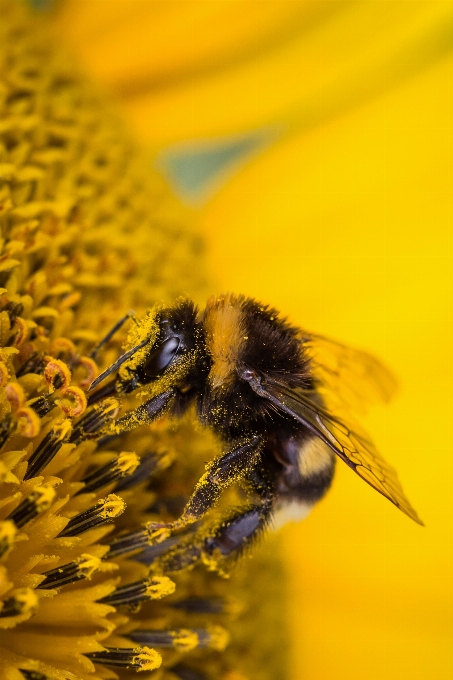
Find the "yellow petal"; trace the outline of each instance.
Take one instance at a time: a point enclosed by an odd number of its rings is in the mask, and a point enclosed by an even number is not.
[[[351,105],[395,85],[394,81],[405,77],[448,49],[452,9],[449,2],[374,3],[322,2],[253,2],[239,3],[227,2],[133,3],[134,11],[128,1],[78,3],[73,0],[62,4],[58,27],[67,37],[68,43],[86,63],[87,67],[119,96],[136,131],[155,148],[184,139],[230,134],[275,124],[300,125],[311,119],[331,114],[330,109]],[[82,4],[83,14],[77,14]]]
[[[201,78],[227,70],[261,53],[286,43],[298,30],[302,22],[311,16],[325,13],[325,9],[320,10],[300,2],[263,2],[252,0],[242,4],[239,12],[238,5],[227,0],[204,2],[185,0],[181,2],[150,2],[146,0],[109,0],[108,4],[101,0],[81,3],[77,0],[65,0],[58,9],[57,24],[70,46],[78,51],[96,77],[128,96],[133,96],[143,90],[160,90],[197,78]]]
[[[356,111],[278,145],[237,174],[210,202],[204,212],[205,229],[210,241],[210,263],[222,289],[246,290],[270,301],[300,318],[305,316],[308,327],[316,328],[329,314],[340,320],[345,316],[337,304],[349,294],[364,311],[371,293],[379,294],[386,283],[382,270],[384,260],[389,265],[388,258],[429,257],[448,253],[450,212],[451,150],[450,123],[452,96],[447,84],[451,76],[452,61],[445,61],[400,88]],[[421,270],[420,275],[429,285],[431,272]]]

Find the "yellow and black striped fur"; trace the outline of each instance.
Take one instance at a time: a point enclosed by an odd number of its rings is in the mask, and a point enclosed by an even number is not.
[[[337,455],[367,482],[417,522],[421,522],[403,494],[393,470],[381,458],[367,437],[354,431],[327,409],[324,398],[323,367],[317,366],[313,348],[318,337],[291,326],[274,310],[242,295],[225,294],[209,300],[202,312],[189,300],[183,300],[168,308],[156,308],[131,332],[129,339],[131,349],[93,382],[92,389],[117,370],[117,377],[91,395],[92,402],[116,392],[121,394],[140,389],[144,396],[143,405],[116,421],[116,432],[127,430],[142,422],[150,422],[164,413],[179,417],[194,403],[198,420],[219,435],[226,450],[209,463],[180,517],[168,525],[156,525],[156,529],[178,530],[198,521],[214,506],[223,490],[234,482],[242,483],[251,494],[251,503],[233,511],[206,535],[199,529],[200,542],[189,541],[190,549],[185,550],[185,541],[172,550],[168,568],[178,569],[202,557],[238,555],[277,514],[303,515],[325,494],[331,484]],[[388,376],[381,364],[369,355],[330,343],[340,357],[346,356],[350,364],[361,363],[368,369],[372,386],[381,385]]]

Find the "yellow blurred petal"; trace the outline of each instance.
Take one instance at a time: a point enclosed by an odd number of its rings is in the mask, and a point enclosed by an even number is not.
[[[136,96],[145,91],[157,91],[230,69],[262,52],[266,52],[288,42],[299,30],[300,24],[312,16],[327,12],[321,2],[321,10],[311,3],[299,2],[250,0],[240,4],[225,0],[202,2],[198,0],[133,0],[108,0],[91,0],[85,3],[78,0],[65,0],[58,9],[57,24],[64,34],[68,44],[78,51],[95,75],[126,96]]]
[[[297,314],[309,312],[309,323],[316,328],[322,317],[341,317],[341,312],[335,312],[340,292],[348,288],[357,304],[366,309],[369,291],[360,285],[360,277],[372,267],[377,277],[371,285],[379,291],[382,284],[379,268],[384,257],[427,256],[448,252],[451,173],[451,135],[452,91],[444,85],[452,80],[452,60],[446,61],[396,90],[357,111],[278,145],[239,172],[207,206],[204,212],[205,229],[211,242],[211,264],[221,287],[227,284],[237,290],[248,289]],[[306,290],[318,291],[333,287],[327,310],[316,310]]]
[[[453,6],[448,2],[286,2],[171,2],[163,9],[161,2],[134,2],[134,16],[123,16],[123,23],[116,16],[115,29],[110,26],[106,2],[77,3],[65,2],[58,27],[66,34],[68,43],[93,71],[120,98],[136,131],[151,145],[158,148],[183,139],[214,136],[285,123],[289,128],[303,126],[361,103],[421,69],[451,46],[450,33]],[[127,0],[111,3],[118,13],[126,11]],[[81,4],[86,13],[86,4],[92,6],[88,14],[78,17],[77,9]],[[102,27],[98,15],[102,10],[107,28]]]

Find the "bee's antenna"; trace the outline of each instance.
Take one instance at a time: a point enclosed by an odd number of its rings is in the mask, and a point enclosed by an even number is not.
[[[90,392],[96,387],[107,377],[112,373],[116,371],[119,367],[139,350],[143,347],[148,343],[148,339],[145,339],[138,345],[134,347],[129,350],[124,354],[113,364],[103,372],[92,382],[87,391]]]
[[[137,322],[134,311],[130,310],[124,317],[119,320],[93,349],[88,355],[91,359],[96,360],[97,356],[99,352],[102,348],[124,324],[130,317],[136,324]]]

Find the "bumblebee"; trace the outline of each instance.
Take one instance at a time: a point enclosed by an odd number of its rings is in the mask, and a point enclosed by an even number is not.
[[[128,337],[128,351],[94,381],[91,390],[117,371],[116,377],[92,394],[91,402],[114,393],[125,394],[137,391],[141,402],[138,408],[126,414],[115,423],[116,432],[129,430],[141,423],[149,423],[166,413],[178,418],[193,404],[199,421],[217,434],[223,445],[223,452],[207,464],[205,473],[197,484],[180,517],[171,523],[154,526],[170,532],[198,522],[217,502],[223,490],[234,483],[244,484],[253,500],[247,505],[234,509],[203,537],[198,552],[192,548],[189,556],[179,550],[175,568],[198,558],[200,554],[227,556],[238,554],[257,537],[273,518],[286,514],[302,517],[324,496],[332,481],[336,458],[340,459],[361,478],[417,523],[423,524],[406,498],[394,471],[382,458],[367,435],[338,414],[376,400],[388,400],[394,389],[394,380],[386,368],[374,357],[292,326],[275,310],[241,295],[225,294],[210,299],[202,312],[189,300],[181,300],[169,308],[157,307],[134,327]]]

